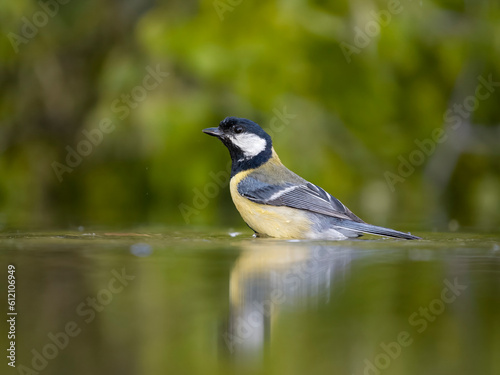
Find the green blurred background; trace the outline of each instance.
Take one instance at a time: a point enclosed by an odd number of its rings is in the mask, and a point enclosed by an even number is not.
[[[496,231],[500,223],[500,84],[500,3],[492,0],[311,1],[301,0],[251,1],[226,0],[216,1],[41,1],[0,2],[0,59],[0,227],[78,227],[82,226],[131,227],[146,225],[219,225],[237,227],[244,225],[231,201],[226,183],[229,156],[223,145],[201,133],[201,129],[213,126],[228,115],[251,118],[273,134],[275,148],[285,165],[333,194],[366,221],[407,230],[459,230]],[[90,144],[85,134],[92,134],[95,145]],[[107,132],[97,131],[105,123]],[[487,88],[482,82],[493,81]],[[438,134],[440,142],[431,140]]]

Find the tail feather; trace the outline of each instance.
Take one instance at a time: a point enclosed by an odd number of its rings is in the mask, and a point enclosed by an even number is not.
[[[364,233],[390,237],[397,238],[401,238],[409,240],[417,240],[422,238],[410,234],[387,228],[377,226],[365,223],[363,223],[347,220],[340,219],[336,225],[343,228],[360,232]]]

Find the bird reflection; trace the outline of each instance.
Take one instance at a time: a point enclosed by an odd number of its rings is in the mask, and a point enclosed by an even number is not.
[[[272,335],[273,327],[281,312],[288,310],[313,309],[329,302],[332,289],[341,286],[349,274],[352,252],[348,247],[325,245],[306,241],[290,242],[274,240],[260,240],[242,244],[242,252],[231,270],[229,290],[230,308],[228,321],[222,333],[223,345],[232,356],[252,359],[261,356]]]

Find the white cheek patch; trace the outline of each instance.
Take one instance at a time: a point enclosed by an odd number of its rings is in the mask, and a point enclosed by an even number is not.
[[[247,160],[256,156],[265,150],[267,145],[267,141],[265,139],[258,136],[254,134],[245,133],[237,135],[231,137],[233,144],[242,150]]]

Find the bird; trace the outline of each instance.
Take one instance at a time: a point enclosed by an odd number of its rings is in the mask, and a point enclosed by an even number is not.
[[[243,219],[257,237],[269,237],[281,239],[310,240],[342,240],[354,238],[367,234],[411,240],[421,239],[411,234],[366,223],[352,212],[337,199],[318,186],[307,181],[284,166],[274,148],[271,137],[256,123],[250,120],[231,116],[221,121],[218,126],[201,130],[206,134],[218,138],[228,149],[232,160],[230,182],[230,191],[233,202]]]

